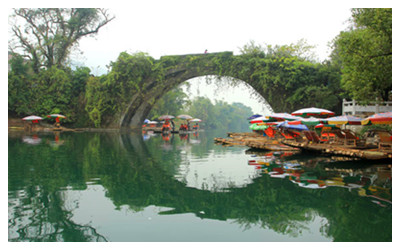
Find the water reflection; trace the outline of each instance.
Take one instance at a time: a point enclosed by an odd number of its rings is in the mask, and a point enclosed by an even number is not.
[[[248,161],[248,165],[254,165],[256,169],[262,170],[262,173],[267,174],[273,178],[283,178],[288,180],[302,188],[319,189],[330,187],[339,187],[347,189],[350,192],[355,191],[359,196],[372,198],[371,201],[376,204],[385,207],[392,204],[392,190],[391,167],[386,164],[376,165],[369,168],[353,168],[361,163],[355,162],[351,159],[341,158],[314,157],[311,159],[285,159],[293,155],[293,153],[286,153],[276,152],[274,153],[268,153],[262,156],[254,157],[257,158]],[[351,168],[346,169],[334,167],[335,166],[344,166],[343,159],[354,164]],[[323,170],[317,168],[317,163],[326,165]],[[366,163],[362,160],[361,164]]]
[[[155,228],[189,221],[171,240],[180,241],[216,241],[220,240],[237,241],[317,241],[321,240],[336,241],[391,241],[391,204],[376,197],[391,201],[391,175],[387,168],[364,163],[348,163],[336,159],[277,154],[265,155],[245,154],[246,147],[224,148],[213,143],[214,134],[191,135],[183,139],[173,134],[167,142],[160,134],[144,140],[142,134],[96,133],[61,133],[57,139],[63,141],[62,146],[54,147],[47,143],[39,143],[33,147],[23,142],[21,135],[9,135],[8,144],[9,169],[8,173],[9,193],[9,241],[102,241],[118,239],[122,241],[150,241],[167,240]],[[153,220],[142,221],[137,218],[138,213],[147,213],[150,207],[157,207]],[[239,229],[219,237],[205,236],[217,223],[221,232]],[[55,134],[37,134],[43,141],[55,142]],[[191,223],[204,230],[195,234],[190,229]],[[325,188],[303,188],[309,185],[320,184],[324,182]],[[264,161],[266,164],[248,165],[249,160]],[[115,236],[112,232],[120,230],[125,227],[125,233]],[[328,180],[335,181],[340,187],[327,185]],[[82,204],[93,204],[96,209],[88,209]],[[349,188],[341,187],[356,184],[361,186]],[[124,224],[128,219],[132,222],[127,228]],[[288,173],[284,178],[273,178]],[[358,191],[365,190],[365,196]],[[273,169],[267,168],[276,163]],[[381,206],[372,200],[380,202]]]

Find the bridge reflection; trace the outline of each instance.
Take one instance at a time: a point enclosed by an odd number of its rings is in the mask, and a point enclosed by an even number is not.
[[[201,142],[193,146],[177,137],[169,141],[169,150],[164,150],[161,136],[144,141],[142,135],[130,133],[114,134],[89,133],[87,134],[62,134],[63,144],[55,149],[44,142],[34,146],[23,143],[22,138],[9,138],[9,152],[11,152],[9,164],[9,239],[21,241],[100,241],[106,239],[89,226],[82,226],[75,223],[72,218],[72,209],[66,205],[64,197],[70,187],[74,190],[86,190],[91,180],[95,179],[106,189],[106,195],[117,209],[125,205],[136,212],[151,206],[172,208],[167,211],[160,211],[160,215],[193,213],[198,217],[216,220],[232,220],[246,228],[257,225],[279,233],[295,236],[301,235],[305,223],[312,221],[316,215],[326,219],[326,225],[321,229],[324,235],[336,241],[391,241],[391,234],[382,228],[391,228],[391,206],[380,207],[356,193],[343,188],[313,189],[302,188],[286,179],[274,178],[261,172],[245,185],[225,187],[218,191],[195,188],[189,186],[179,178],[179,168],[184,162],[181,151],[188,150],[199,158],[209,155],[211,151],[218,151],[222,154],[227,153],[224,148],[214,146],[213,135],[198,138]],[[314,172],[324,172],[325,168],[314,167]],[[296,159],[304,163],[309,160],[300,157]],[[27,161],[33,169],[26,172]],[[44,141],[52,136],[43,136]],[[292,156],[291,161],[298,156]],[[243,167],[248,167],[245,161]],[[28,210],[33,213],[23,213]]]

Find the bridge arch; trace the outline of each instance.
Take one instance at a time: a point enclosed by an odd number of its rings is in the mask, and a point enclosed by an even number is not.
[[[134,94],[122,115],[119,124],[121,128],[140,128],[144,119],[146,119],[148,115],[155,103],[154,100],[160,99],[163,95],[171,90],[175,87],[184,82],[194,78],[211,75],[225,77],[230,77],[245,82],[257,92],[265,99],[266,99],[261,88],[257,87],[258,85],[245,77],[235,74],[234,66],[235,67],[239,66],[233,63],[234,56],[232,52],[223,52],[219,53],[200,54],[177,56],[168,56],[167,61],[163,57],[159,60],[165,60],[167,65],[170,61],[174,61],[173,65],[166,70],[161,79],[151,80],[147,80],[144,84],[144,92]]]

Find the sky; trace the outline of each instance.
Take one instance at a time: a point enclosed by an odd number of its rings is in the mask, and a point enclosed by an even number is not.
[[[239,55],[240,48],[252,41],[258,44],[282,45],[296,43],[301,39],[305,39],[308,44],[316,46],[314,51],[320,61],[327,60],[330,52],[329,44],[341,31],[347,29],[350,12],[350,4],[322,4],[317,1],[283,1],[279,4],[274,1],[217,1],[137,1],[129,2],[129,6],[110,6],[109,10],[116,18],[102,29],[95,37],[82,39],[79,48],[84,53],[77,58],[91,68],[94,74],[102,74],[108,71],[106,66],[117,58],[120,52],[125,51],[129,53],[145,52],[157,60],[160,56],[202,53],[207,49],[210,53],[214,52],[231,51]],[[208,97],[212,100],[223,100],[229,103],[236,102],[241,102],[251,107],[254,113],[266,114],[270,113],[268,104],[261,103],[255,98],[249,94],[249,90],[244,86],[234,87],[225,87],[228,91],[224,94],[215,95],[215,85],[206,85],[200,79],[190,81],[193,86],[188,94],[193,98],[199,94]]]
[[[310,45],[315,45],[317,54],[320,60],[327,59],[330,52],[328,43],[343,30],[348,26],[347,21],[350,17],[350,5],[313,4],[313,8],[304,1],[286,1],[282,4],[278,4],[273,1],[215,1],[134,1],[129,3],[129,7],[125,6],[110,7],[109,11],[117,18],[104,27],[100,31],[94,38],[85,38],[81,40],[79,48],[84,52],[83,57],[85,64],[100,71],[105,70],[110,61],[115,61],[120,52],[126,51],[130,53],[145,52],[156,59],[164,55],[176,55],[198,53],[203,53],[206,49],[210,52],[232,51],[237,55],[240,48],[252,41],[261,44],[283,45],[294,43],[304,38]]]
[[[335,1],[305,0],[301,1],[289,0],[284,1],[258,0],[247,0],[241,1],[229,0],[211,0],[193,1],[187,0],[107,1],[83,1],[92,4],[82,6],[82,1],[71,0],[66,3],[74,7],[105,7],[116,18],[101,29],[96,36],[83,38],[79,43],[81,54],[75,53],[74,59],[82,65],[91,68],[93,74],[98,75],[107,73],[107,65],[116,60],[121,52],[135,53],[140,52],[145,52],[156,59],[165,55],[176,55],[202,53],[207,49],[210,53],[214,52],[231,51],[238,55],[241,48],[252,41],[261,45],[282,45],[295,44],[301,39],[305,39],[308,44],[316,47],[314,51],[320,61],[328,59],[331,50],[329,44],[339,33],[348,27],[348,20],[351,15],[350,8],[355,7],[376,7],[376,1],[345,1],[339,0]],[[222,96],[227,103],[238,102],[246,103],[252,107],[254,112],[268,114],[268,104],[262,104],[249,94],[244,85],[234,89],[226,87],[230,92]],[[216,88],[197,79],[191,81],[193,85],[193,92],[187,93],[192,97],[196,96],[200,89],[203,95],[213,100],[223,98],[214,95]],[[25,3],[24,7],[38,7],[39,2],[20,1]],[[390,1],[380,0],[380,5]],[[59,7],[54,6],[54,2],[50,2],[52,7]]]

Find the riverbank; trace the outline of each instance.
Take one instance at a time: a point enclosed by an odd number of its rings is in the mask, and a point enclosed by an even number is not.
[[[51,132],[55,131],[74,132],[119,132],[122,130],[118,128],[69,128],[61,126],[57,128],[53,125],[44,122],[34,125],[33,130],[29,131],[29,127],[26,126],[28,123],[21,120],[22,119],[14,118],[8,118],[8,130],[11,131],[16,131],[37,132]]]

